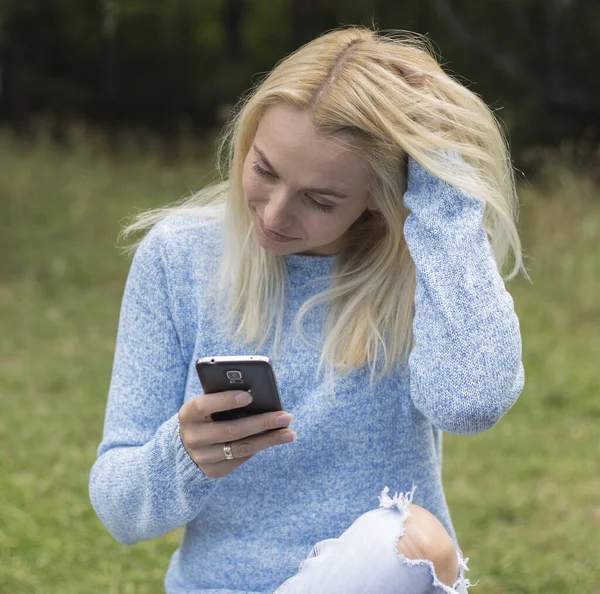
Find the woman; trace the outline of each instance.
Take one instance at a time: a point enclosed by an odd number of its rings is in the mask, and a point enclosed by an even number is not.
[[[135,252],[123,299],[103,437],[90,478],[90,496],[98,516],[117,540],[130,545],[185,525],[181,544],[173,556],[164,581],[167,593],[393,593],[465,592],[468,584],[441,482],[441,432],[475,433],[490,429],[517,400],[524,384],[519,323],[500,272],[510,251],[516,258],[508,279],[523,269],[516,225],[517,199],[507,146],[493,114],[477,96],[441,71],[429,46],[417,36],[379,34],[361,26],[325,33],[281,61],[241,103],[218,146],[219,163],[226,154],[226,178],[179,205],[141,215],[125,232],[152,227]],[[212,421],[211,413],[247,405],[232,392],[203,394],[194,367],[199,356],[263,354],[271,358],[286,415],[278,424],[275,412],[230,421]],[[402,492],[389,499],[388,484]]]

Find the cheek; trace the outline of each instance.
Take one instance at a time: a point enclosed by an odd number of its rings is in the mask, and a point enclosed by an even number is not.
[[[265,189],[261,183],[253,178],[249,176],[244,176],[242,181],[245,195],[247,202],[253,202],[258,201],[262,198],[264,199],[267,195]]]

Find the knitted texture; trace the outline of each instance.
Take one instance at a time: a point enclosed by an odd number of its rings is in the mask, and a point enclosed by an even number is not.
[[[413,501],[435,514],[457,542],[441,482],[441,432],[475,433],[490,429],[515,402],[524,384],[519,325],[512,300],[497,269],[482,222],[484,202],[440,181],[411,159],[405,205],[411,210],[403,231],[417,270],[413,329],[416,343],[408,362],[369,388],[370,371],[367,366],[335,379],[335,401],[330,397],[327,379],[314,381],[319,353],[301,340],[293,325],[294,314],[308,298],[328,285],[307,282],[318,277],[330,278],[336,256],[284,255],[288,270],[283,334],[279,358],[272,354],[272,334],[259,353],[231,337],[209,300],[215,288],[222,245],[222,207],[212,207],[213,217],[170,215],[152,228],[134,255],[124,291],[102,440],[90,476],[90,498],[98,517],[119,543],[134,544],[185,526],[180,546],[173,555],[164,581],[167,593],[270,594],[293,574],[318,541],[339,536],[362,514],[376,507],[383,486],[406,493],[416,484]],[[253,354],[271,357],[284,409],[294,415],[298,441],[261,450],[232,473],[219,479],[208,478],[189,457],[180,437],[178,412],[185,401],[203,394],[194,366],[198,357]],[[320,334],[325,318],[310,314],[304,327],[307,334]]]

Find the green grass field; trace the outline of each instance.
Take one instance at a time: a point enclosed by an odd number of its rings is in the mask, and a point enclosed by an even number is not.
[[[0,137],[0,311],[1,319],[0,350],[0,594],[83,594],[88,593],[133,594],[161,592],[164,573],[180,536],[179,531],[130,547],[117,543],[97,519],[88,498],[88,476],[100,441],[121,297],[130,261],[115,247],[122,220],[137,210],[171,202],[202,186],[211,177],[212,155],[197,160],[186,154],[167,165],[153,151],[144,155],[131,148],[117,153],[89,149],[84,135],[73,149],[59,149],[41,141],[26,149],[4,135]],[[544,190],[531,186],[521,190],[522,210],[520,224],[533,285],[520,277],[508,285],[521,321],[527,386],[514,408],[492,430],[477,436],[445,435],[444,474],[447,497],[464,554],[471,559],[468,577],[479,584],[470,591],[477,594],[600,593],[600,214],[600,191],[567,168],[552,167]]]

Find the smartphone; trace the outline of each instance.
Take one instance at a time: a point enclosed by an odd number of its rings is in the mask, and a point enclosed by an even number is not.
[[[251,394],[253,398],[252,402],[248,405],[230,410],[216,412],[211,415],[212,421],[232,420],[258,414],[283,410],[273,368],[268,357],[256,356],[217,356],[200,358],[196,362],[196,368],[199,379],[205,394],[235,390],[245,391]]]

